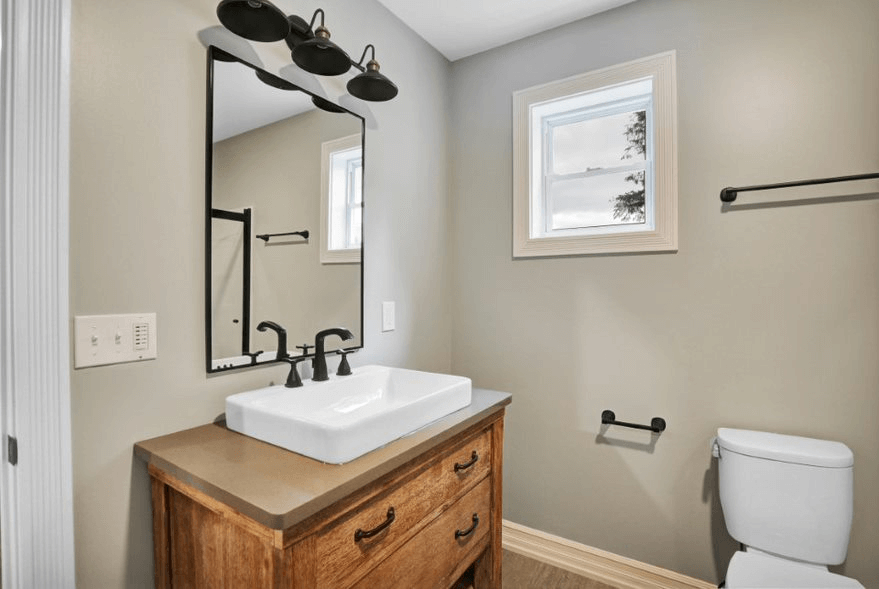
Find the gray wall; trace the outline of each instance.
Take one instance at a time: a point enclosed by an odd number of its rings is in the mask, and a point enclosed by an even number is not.
[[[718,581],[735,546],[727,537],[716,501],[716,472],[709,454],[709,440],[718,426],[772,430],[844,441],[855,453],[855,518],[848,561],[842,570],[869,587],[878,587],[879,489],[879,200],[866,200],[722,212],[718,194],[722,187],[879,170],[879,2],[866,1],[642,1],[452,64],[451,190],[453,202],[453,372],[472,376],[475,385],[513,392],[506,430],[505,518],[590,545],[708,580]],[[511,93],[516,90],[672,49],[677,51],[680,252],[673,254],[511,260]],[[667,418],[668,430],[651,446],[649,433],[611,428],[600,438],[601,410],[614,409],[619,419],[646,422],[656,415]],[[791,197],[877,191],[876,182],[789,193]],[[778,199],[779,193],[740,196],[742,204]]]
[[[350,328],[356,338],[343,342],[337,338],[327,338],[327,351],[360,344],[360,304],[361,264],[323,264],[320,260],[320,242],[327,237],[320,225],[321,203],[321,146],[324,142],[361,133],[362,121],[355,117],[315,109],[219,142],[214,145],[213,206],[233,211],[251,207],[253,235],[308,229],[310,238],[275,238],[268,243],[252,238],[251,350],[277,350],[277,336],[273,331],[259,332],[255,328],[261,320],[275,320],[287,330],[289,352],[294,355],[301,352],[294,347],[310,341],[319,330],[338,325]],[[221,297],[214,309],[227,306],[224,301],[237,301],[237,307],[214,315],[214,358],[241,355],[241,324],[232,325],[232,317],[241,318],[241,268],[237,268],[234,281],[225,281],[224,271],[213,274],[214,292]],[[227,266],[234,261],[241,265],[242,253],[238,248],[236,256],[221,256]],[[215,220],[214,224],[229,225],[229,221]]]
[[[284,366],[207,377],[204,368],[204,181],[205,49],[198,40],[197,31],[217,25],[216,0],[72,1],[71,88],[71,311],[72,315],[155,311],[158,315],[158,360],[71,372],[74,499],[77,578],[78,587],[151,587],[153,578],[149,486],[144,466],[132,456],[134,442],[212,421],[224,408],[224,396],[284,379]],[[365,351],[350,360],[353,365],[375,362],[444,371],[450,366],[450,274],[446,259],[449,212],[447,190],[448,62],[373,0],[354,2],[322,0],[333,39],[358,56],[365,43],[375,43],[382,70],[399,84],[402,92],[392,103],[374,105],[367,138],[366,215]],[[396,300],[397,331],[380,333],[380,302]],[[285,12],[311,15],[318,3],[283,0],[276,2]]]
[[[879,5],[874,1],[644,1],[450,65],[375,2],[323,1],[334,38],[351,51],[375,41],[383,68],[402,91],[392,103],[375,106],[367,135],[366,348],[352,364],[375,362],[471,375],[476,385],[512,391],[506,446],[505,516],[513,521],[705,579],[716,579],[734,546],[724,535],[707,441],[719,425],[768,429],[842,440],[854,448],[856,516],[846,573],[879,588],[878,543],[879,421],[879,202],[872,200],[721,212],[717,193],[722,186],[876,170],[879,165]],[[72,371],[72,401],[77,577],[79,587],[146,587],[152,584],[151,524],[146,469],[132,457],[133,442],[207,422],[222,412],[224,396],[284,378],[283,366],[208,378],[204,373],[203,248],[204,50],[195,32],[216,25],[215,0],[120,2],[74,0],[72,40],[71,219],[71,313],[158,312],[159,357],[156,361]],[[514,90],[670,49],[678,50],[680,253],[665,255],[511,261],[511,94]],[[641,446],[649,437],[614,429],[599,439],[598,415],[606,407],[633,421],[665,416],[670,427],[651,450]],[[397,331],[379,333],[382,300],[397,301]],[[278,0],[284,11],[308,15],[318,4]]]

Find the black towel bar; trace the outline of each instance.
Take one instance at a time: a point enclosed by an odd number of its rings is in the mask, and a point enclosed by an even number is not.
[[[601,415],[601,423],[609,425],[617,425],[631,428],[647,430],[651,431],[655,433],[660,433],[666,429],[666,421],[660,417],[653,417],[650,425],[636,424],[627,422],[617,421],[614,411],[608,410],[604,410]]]
[[[739,187],[727,187],[721,190],[720,195],[720,200],[725,203],[735,202],[738,192],[762,190],[768,190],[782,188],[852,181],[879,178],[879,173],[867,173],[862,174],[846,176],[794,181],[780,183]]]
[[[255,237],[263,240],[266,242],[268,242],[270,238],[275,237],[286,236],[290,236],[295,235],[300,236],[305,239],[308,239],[309,235],[309,230],[303,230],[301,231],[297,231],[284,233],[264,234],[256,235]]]

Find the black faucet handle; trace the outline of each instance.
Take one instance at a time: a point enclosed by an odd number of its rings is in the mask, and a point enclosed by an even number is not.
[[[313,348],[314,346],[306,343],[306,344],[301,345],[297,345],[296,348],[302,350],[302,355],[303,357],[308,355],[308,352],[309,348]]]
[[[284,387],[291,388],[295,388],[303,386],[297,367],[298,363],[306,359],[305,355],[298,357],[288,357],[284,358],[284,361],[290,364],[290,370]]]
[[[342,376],[351,375],[352,373],[350,366],[347,359],[348,354],[357,352],[357,348],[352,348],[348,349],[338,349],[335,353],[342,356],[342,358],[339,364],[338,369],[336,374]]]
[[[251,365],[255,365],[257,363],[257,359],[259,355],[263,353],[263,349],[259,351],[255,352],[244,352],[243,355],[250,356],[251,360]]]

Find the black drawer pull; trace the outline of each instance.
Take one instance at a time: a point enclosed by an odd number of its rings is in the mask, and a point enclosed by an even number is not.
[[[457,472],[461,470],[464,470],[474,465],[479,459],[478,453],[474,450],[472,453],[471,458],[468,462],[464,463],[455,463],[454,467],[454,471]]]
[[[376,527],[370,530],[365,531],[359,528],[355,531],[354,536],[355,542],[365,538],[369,538],[375,536],[389,526],[395,519],[395,511],[393,507],[390,507],[387,512],[386,520]]]
[[[466,530],[455,530],[455,540],[467,536],[473,532],[477,527],[479,523],[478,515],[475,512],[472,517],[472,523],[471,527]]]

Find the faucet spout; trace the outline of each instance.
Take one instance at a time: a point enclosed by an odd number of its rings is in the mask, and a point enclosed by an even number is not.
[[[325,381],[329,379],[327,371],[326,358],[324,340],[327,336],[334,335],[339,337],[343,340],[348,340],[354,337],[353,333],[347,329],[342,327],[336,327],[323,330],[317,333],[315,337],[315,354],[313,366],[313,381]]]
[[[263,321],[258,324],[257,329],[258,331],[263,332],[270,329],[277,333],[278,343],[277,347],[276,360],[282,360],[288,357],[287,346],[287,337],[286,330],[278,324],[272,321]]]

